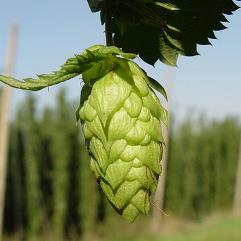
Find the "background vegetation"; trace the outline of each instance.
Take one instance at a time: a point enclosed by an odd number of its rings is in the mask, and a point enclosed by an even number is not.
[[[16,235],[23,240],[31,239],[48,232],[58,241],[65,238],[87,237],[92,233],[98,233],[100,240],[108,230],[122,227],[126,230],[124,222],[112,209],[100,192],[99,187],[89,168],[89,159],[84,143],[80,128],[76,126],[74,112],[78,105],[67,101],[64,90],[59,93],[56,108],[46,107],[40,114],[36,109],[35,99],[31,96],[18,108],[18,112],[11,124],[11,129],[5,206],[4,229],[6,235]],[[169,153],[165,199],[165,212],[176,218],[197,221],[202,219],[211,213],[222,210],[228,210],[232,208],[241,129],[239,120],[230,116],[223,120],[208,120],[202,115],[197,119],[189,118],[178,124],[172,119],[168,154]],[[241,220],[231,219],[235,226],[221,223],[215,226],[218,231],[224,226],[231,229],[230,233],[235,233],[232,229],[238,226]],[[185,239],[171,237],[164,240],[211,240],[188,238],[185,235]],[[143,222],[151,217],[138,219]],[[198,229],[195,233],[203,232]],[[112,237],[111,240],[120,240]],[[137,237],[133,239],[143,240]]]

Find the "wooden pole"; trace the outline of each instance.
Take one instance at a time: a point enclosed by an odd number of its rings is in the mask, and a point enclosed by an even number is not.
[[[241,133],[240,136],[240,143],[239,156],[237,169],[236,180],[235,192],[234,199],[234,203],[233,210],[235,214],[240,213],[241,211]]]
[[[5,191],[5,183],[7,168],[8,141],[9,125],[9,112],[10,102],[11,88],[7,86],[4,86],[2,92],[1,100],[0,105],[1,105],[0,112],[0,240],[2,240],[3,228],[4,201]],[[16,52],[17,27],[17,25],[13,24],[11,27],[10,32],[8,47],[7,59],[6,64],[5,71],[4,71],[6,75],[12,75],[13,71],[15,54]]]
[[[154,232],[158,231],[163,218],[164,212],[165,214],[164,207],[165,188],[167,171],[168,155],[169,134],[169,127],[163,127],[163,135],[165,143],[165,145],[163,151],[163,156],[161,161],[162,171],[162,172],[159,178],[156,193],[154,199],[153,215],[152,218],[151,226]],[[170,96],[172,81],[174,77],[174,73],[172,69],[168,68],[166,70],[166,75],[165,79],[167,79],[167,92],[169,100],[166,106],[167,111],[168,110],[170,116],[171,105],[170,100]]]

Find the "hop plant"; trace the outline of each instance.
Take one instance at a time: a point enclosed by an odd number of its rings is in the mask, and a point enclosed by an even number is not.
[[[175,66],[179,55],[193,56],[197,54],[197,44],[209,44],[209,38],[215,38],[214,32],[225,28],[222,23],[227,21],[224,15],[229,15],[238,8],[232,0],[192,1],[186,1],[172,0],[168,1],[160,0],[155,1],[149,0],[118,0],[114,1],[108,0],[88,0],[89,6],[93,12],[100,12],[101,22],[105,24],[106,42],[108,46],[96,45],[86,50],[81,54],[67,60],[65,64],[59,70],[49,74],[38,75],[36,80],[30,78],[20,81],[8,76],[0,75],[0,81],[16,88],[31,90],[37,90],[66,81],[82,74],[84,85],[81,92],[80,105],[76,115],[77,119],[81,121],[87,145],[91,158],[90,165],[104,193],[116,211],[131,221],[135,219],[139,213],[147,214],[150,208],[151,196],[155,191],[161,170],[160,162],[163,148],[163,141],[161,123],[167,124],[167,112],[160,103],[153,88],[166,97],[165,90],[157,81],[150,77],[135,63],[131,59],[135,58],[137,53],[147,63],[154,65],[158,59],[166,64]]]

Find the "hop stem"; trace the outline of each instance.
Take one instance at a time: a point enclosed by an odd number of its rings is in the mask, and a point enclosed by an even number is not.
[[[115,44],[113,44],[112,31],[112,16],[110,0],[106,0],[106,15],[105,28],[106,40],[106,44],[107,46],[111,46]]]

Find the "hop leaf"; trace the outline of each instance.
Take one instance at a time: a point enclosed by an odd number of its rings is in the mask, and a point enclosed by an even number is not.
[[[149,210],[151,194],[155,191],[161,170],[160,165],[162,150],[162,144],[163,140],[160,121],[166,123],[167,119],[167,113],[152,90],[148,85],[149,81],[148,76],[132,61],[115,57],[115,67],[104,75],[97,79],[91,87],[86,85],[84,88],[89,89],[83,92],[81,100],[81,105],[77,114],[82,123],[89,152],[91,156],[91,168],[99,182],[102,189],[115,210],[126,218],[132,221],[137,217],[139,213],[147,214]]]
[[[194,0],[190,1],[182,0],[116,0],[111,3],[111,10],[113,15],[114,37],[115,45],[128,52],[133,52],[140,55],[143,60],[150,64],[154,64],[158,59],[167,64],[176,66],[178,55],[183,55],[190,56],[197,55],[197,44],[210,44],[209,38],[215,38],[214,31],[226,29],[222,22],[228,22],[224,15],[225,14],[229,15],[238,8],[232,0]],[[102,19],[105,19],[105,7],[101,11]]]
[[[88,0],[88,3],[92,12],[96,12],[100,10],[101,2],[102,4],[103,0]]]
[[[15,88],[36,91],[50,86],[55,85],[73,78],[81,74],[86,75],[86,80],[90,69],[97,69],[97,65],[101,68],[97,70],[103,73],[104,75],[106,67],[109,71],[111,68],[112,62],[108,61],[113,55],[119,55],[128,59],[135,58],[136,55],[131,53],[125,53],[116,47],[108,47],[101,45],[95,45],[87,49],[81,54],[69,59],[62,65],[60,69],[49,74],[45,74],[37,75],[37,79],[29,78],[24,79],[21,81],[9,76],[0,75],[0,81],[11,86]],[[93,74],[91,79],[90,77],[89,81],[94,78]]]

